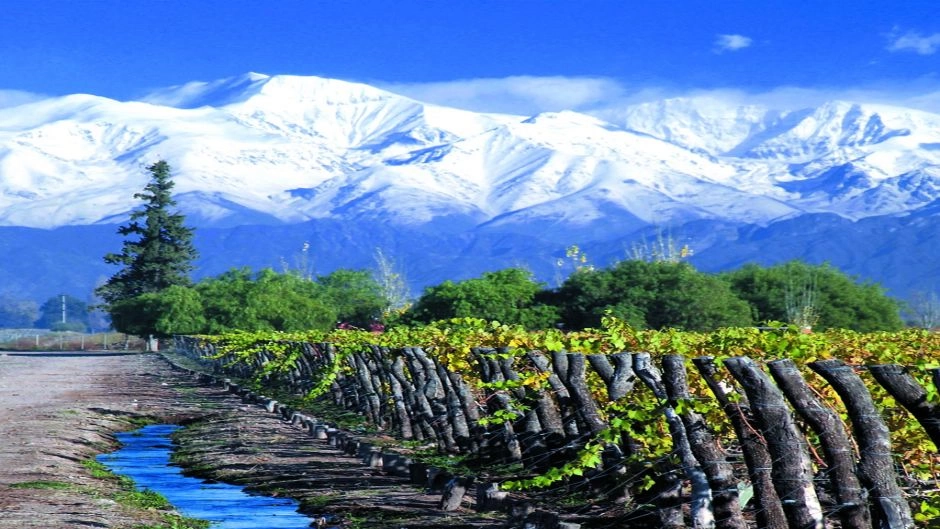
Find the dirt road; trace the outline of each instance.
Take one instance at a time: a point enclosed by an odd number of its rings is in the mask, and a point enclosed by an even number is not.
[[[436,508],[439,497],[409,485],[407,479],[386,476],[306,434],[300,429],[257,406],[246,405],[225,390],[196,382],[198,378],[174,369],[164,358],[154,355],[47,354],[0,354],[0,529],[41,528],[48,529],[168,527],[157,512],[131,508],[114,501],[117,484],[94,477],[83,462],[115,447],[110,433],[135,428],[134,421],[146,418],[163,422],[186,422],[192,424],[181,437],[182,451],[195,469],[208,476],[245,485],[263,493],[292,496],[302,502],[308,514],[338,516],[339,526],[380,528],[425,527],[473,528],[500,526],[499,522],[469,509],[445,513]]]
[[[0,528],[40,527],[47,528],[127,527],[155,521],[153,513],[133,510],[111,500],[117,486],[110,481],[93,478],[83,462],[113,446],[108,432],[129,428],[128,418],[152,413],[159,416],[199,412],[194,404],[181,402],[173,386],[172,375],[162,358],[150,355],[122,355],[70,353],[0,354]]]

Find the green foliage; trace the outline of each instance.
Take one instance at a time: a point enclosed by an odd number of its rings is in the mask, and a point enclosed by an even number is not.
[[[766,268],[753,264],[746,265],[740,269],[722,275],[731,285],[733,291],[750,304],[756,321],[793,321],[792,309],[788,314],[787,299],[793,297],[793,285],[811,286],[817,292],[812,296],[817,329],[847,329],[863,332],[901,329],[903,325],[900,316],[900,303],[886,295],[880,285],[869,283],[859,283],[853,278],[828,265],[811,265],[797,261],[787,263]]]
[[[99,479],[106,479],[120,481],[119,477],[108,469],[105,465],[94,459],[86,459],[82,461],[82,465],[87,469],[92,477]]]
[[[282,274],[266,269],[254,275],[246,268],[230,271],[211,279],[200,282],[195,288],[201,299],[208,334],[239,330],[297,331],[311,329],[326,329],[332,327],[337,317],[336,309],[332,306],[323,286],[290,273]]]
[[[166,498],[157,492],[150,490],[128,490],[117,493],[115,499],[118,503],[139,509],[148,509],[163,510],[172,508],[172,506]]]
[[[340,270],[312,281],[294,273],[278,273],[268,268],[257,273],[246,268],[231,270],[213,278],[206,279],[191,287],[175,285],[158,292],[147,293],[111,304],[111,315],[115,326],[131,334],[167,336],[175,334],[215,334],[236,331],[270,331],[289,332],[330,329],[340,320],[366,326],[380,315],[384,302],[375,281],[364,271]]]
[[[317,283],[323,287],[323,294],[331,307],[335,310],[337,320],[345,322],[359,328],[367,328],[371,322],[380,319],[387,307],[387,302],[383,294],[383,289],[369,271],[361,270],[339,269],[327,275],[317,277]]]
[[[72,483],[48,480],[37,480],[35,481],[19,482],[10,484],[9,487],[15,489],[26,489],[49,490],[66,490],[73,487]]]
[[[122,300],[117,300],[110,305],[109,310],[113,327],[125,333],[138,336],[147,336],[156,332],[156,321],[159,315],[159,293],[147,293],[136,297]]]
[[[143,207],[131,213],[129,223],[120,227],[117,232],[125,238],[121,253],[108,253],[104,259],[106,263],[123,267],[96,290],[111,310],[116,306],[123,312],[114,322],[115,328],[119,331],[143,335],[155,332],[154,328],[146,329],[137,325],[133,329],[120,326],[127,322],[132,322],[136,325],[146,322],[156,322],[156,315],[151,314],[131,316],[127,311],[134,307],[140,310],[153,306],[150,301],[134,304],[119,304],[145,294],[155,293],[174,285],[186,286],[190,284],[189,274],[197,252],[192,242],[193,230],[184,225],[184,216],[171,210],[175,204],[171,194],[174,184],[170,176],[170,166],[164,161],[159,161],[149,166],[151,179],[142,192],[135,194],[134,198],[144,201]]]
[[[35,301],[19,299],[11,295],[5,294],[0,294],[0,328],[25,328],[32,327],[34,323],[39,316],[38,306]]]
[[[465,318],[470,317],[521,325],[527,328],[544,328],[553,326],[558,320],[557,309],[536,300],[543,285],[534,281],[530,272],[520,269],[511,268],[494,272],[483,273],[482,277],[458,282],[446,281],[440,285],[427,288],[406,315],[406,321],[425,323],[453,318]]]
[[[466,382],[478,403],[497,391],[507,396],[522,388],[536,400],[538,392],[551,392],[547,378],[553,370],[537,371],[522,356],[527,351],[560,351],[569,354],[607,354],[623,351],[648,351],[655,357],[665,354],[681,354],[687,357],[712,356],[718,365],[729,356],[746,355],[758,361],[791,357],[820,396],[846,418],[845,410],[832,388],[816,379],[806,365],[815,359],[838,358],[850,365],[894,363],[908,366],[910,372],[928,391],[928,401],[940,398],[930,380],[931,370],[940,366],[933,352],[940,349],[940,334],[920,330],[868,333],[839,330],[806,334],[797,327],[777,323],[771,330],[752,327],[724,328],[710,332],[682,332],[674,329],[640,330],[607,314],[599,327],[569,333],[558,330],[528,331],[521,327],[471,318],[456,318],[419,327],[399,326],[383,334],[340,330],[312,333],[238,333],[200,338],[214,344],[223,362],[249,366],[258,380],[268,375],[295,371],[302,353],[301,342],[334,344],[336,352],[329,361],[321,359],[312,376],[315,389],[311,396],[322,395],[340,374],[350,374],[349,354],[354,351],[369,351],[376,346],[393,361],[405,346],[420,344],[431,359]],[[677,466],[666,414],[702,414],[717,438],[730,439],[734,434],[729,421],[695,369],[687,368],[691,397],[671,402],[658,399],[642,384],[637,384],[626,398],[608,400],[605,385],[596,374],[588,371],[586,380],[606,426],[573,448],[571,455],[551,468],[527,468],[497,475],[505,489],[559,488],[559,483],[603,473],[605,450],[629,438],[633,453],[618,462],[627,468],[623,484],[636,494],[658,485],[656,476],[675,471]],[[926,484],[940,477],[936,449],[917,422],[893,403],[891,397],[863,371],[874,400],[883,406],[893,440],[892,451],[906,474]],[[510,360],[519,379],[487,383],[480,380],[477,366],[470,360],[473,347],[496,349],[492,354],[500,360]],[[529,399],[511,398],[511,408],[499,408],[481,416],[476,425],[490,427],[518,421],[528,409]],[[929,490],[913,498],[922,501],[918,521],[929,520],[940,505],[940,496]],[[475,461],[462,458],[461,465],[474,468]],[[488,465],[485,471],[492,477],[495,469]],[[739,394],[731,389],[732,400]]]
[[[200,295],[197,290],[184,286],[176,285],[159,292],[143,294],[133,298],[112,303],[110,311],[114,325],[128,333],[141,336],[154,333],[159,336],[169,336],[175,334],[200,333],[206,330],[206,321]]]
[[[720,327],[747,325],[751,323],[750,312],[746,304],[733,293],[725,282],[713,276],[696,271],[691,265],[683,262],[629,260],[618,263],[611,268],[577,273],[568,278],[554,295],[567,328],[578,329],[599,326],[604,315],[610,314],[628,322],[635,327],[659,329],[669,327],[691,330],[706,330]]]
[[[153,328],[162,336],[167,336],[175,334],[193,334],[203,331],[206,327],[205,311],[201,295],[198,290],[180,285],[174,285],[156,294],[158,306],[157,310],[158,316]]]
[[[65,295],[65,304],[66,322],[62,322],[62,296],[54,296],[45,301],[39,308],[40,315],[34,325],[40,328],[46,328],[58,331],[75,331],[82,332],[87,330],[89,314],[87,304],[81,300],[71,296]]]

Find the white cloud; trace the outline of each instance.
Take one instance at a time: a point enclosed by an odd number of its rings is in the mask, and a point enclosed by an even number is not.
[[[596,114],[602,117],[611,110],[622,109],[630,105],[676,97],[692,98],[707,97],[734,105],[756,105],[781,110],[794,110],[817,106],[827,101],[837,100],[902,106],[940,114],[940,78],[928,77],[919,80],[891,83],[887,82],[847,88],[832,88],[784,86],[762,91],[746,91],[732,88],[696,89],[661,86],[633,86],[610,78],[520,77],[477,79],[428,83],[392,84],[372,81],[372,84],[423,102],[481,112],[503,113],[528,116],[540,113],[567,110]]]
[[[937,52],[940,47],[940,33],[935,33],[931,35],[923,35],[917,32],[910,31],[902,35],[892,34],[887,49],[892,52],[899,51],[912,51],[921,55],[931,55]]]
[[[0,108],[7,108],[44,99],[46,97],[39,94],[16,90],[10,90],[0,89]]]
[[[404,84],[374,83],[383,88],[423,102],[483,112],[531,115],[546,111],[571,110],[582,110],[605,104],[613,99],[619,99],[625,95],[623,86],[615,80],[603,78],[513,76],[505,78],[488,78],[425,83],[410,83]]]
[[[749,37],[737,34],[718,34],[714,43],[714,49],[715,53],[721,53],[727,51],[737,51],[749,47],[752,43],[752,39]]]

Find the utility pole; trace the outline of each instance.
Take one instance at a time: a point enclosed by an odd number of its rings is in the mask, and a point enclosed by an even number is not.
[[[66,295],[62,294],[61,297],[61,321],[64,325],[66,322]]]

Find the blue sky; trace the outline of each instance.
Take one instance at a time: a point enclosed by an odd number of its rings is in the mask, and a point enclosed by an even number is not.
[[[765,1],[493,0],[385,1],[243,0],[7,0],[0,23],[0,101],[17,99],[17,91],[53,95],[83,92],[121,99],[140,97],[152,89],[197,80],[211,80],[247,73],[317,75],[381,85],[420,98],[482,110],[534,110],[587,107],[661,96],[708,92],[731,93],[744,97],[805,99],[839,97],[894,101],[940,112],[940,8],[935,0],[886,1],[846,0]]]

